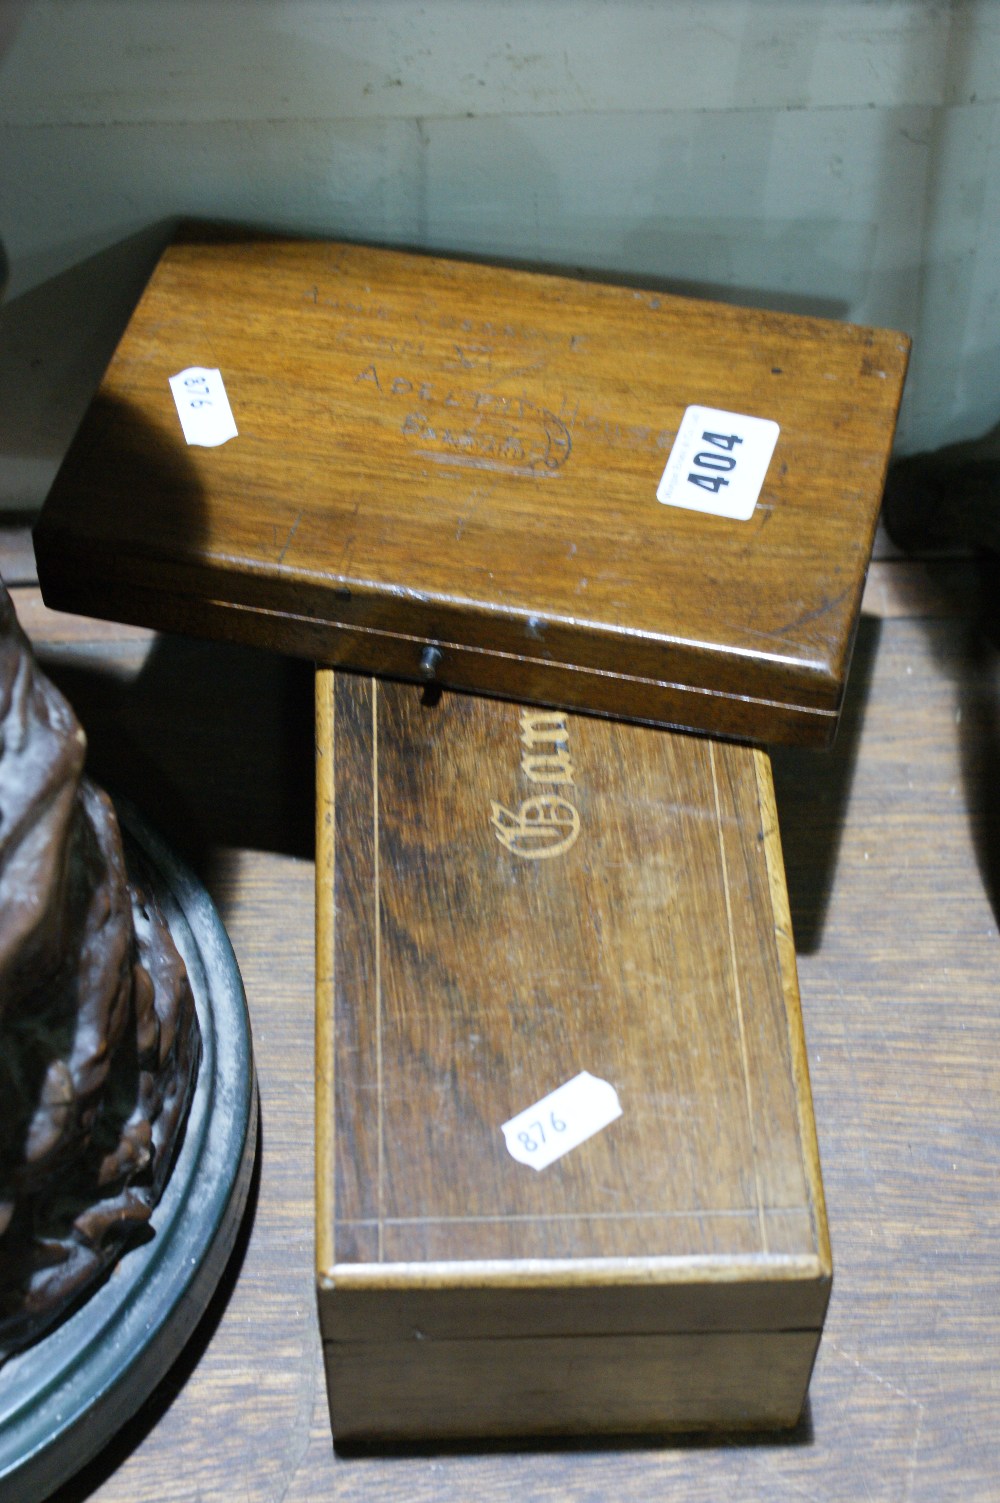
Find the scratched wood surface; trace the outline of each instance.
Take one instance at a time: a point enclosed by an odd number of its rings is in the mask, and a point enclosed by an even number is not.
[[[446,695],[429,708],[416,687],[326,672],[317,688],[326,727],[319,744],[333,777],[319,817],[333,844],[332,880],[318,884],[318,920],[335,966],[321,993],[333,1054],[333,1138],[330,1249],[337,1264],[633,1257],[654,1247],[664,1255],[818,1255],[792,1070],[792,1043],[776,939],[758,778],[771,781],[766,758],[743,747],[468,696]],[[506,1153],[498,1126],[583,1067],[610,1077],[631,1104],[626,1118],[578,1149],[552,1174],[525,1173]]]
[[[470,696],[446,695],[426,704],[417,687],[325,671],[318,673],[317,927],[318,931],[317,1228],[321,1312],[336,1439],[784,1426],[797,1421],[829,1293],[829,1256],[795,975],[781,857],[767,754],[743,746]],[[623,1115],[541,1174],[509,1156],[499,1126],[585,1069],[614,1085]],[[553,1124],[545,1119],[526,1134],[537,1154]]]
[[[905,370],[909,342],[900,334],[510,270],[334,243],[181,241],[168,249],[152,278],[50,494],[36,538],[43,586],[51,605],[275,647],[326,663],[760,740],[824,743],[834,732]],[[685,410],[692,404],[773,419],[781,430],[759,503],[747,522],[657,503],[656,488]],[[186,445],[167,379],[193,365],[221,369],[240,435],[215,448]],[[723,432],[706,485],[743,456]]]
[[[997,1366],[1000,1343],[1000,1070],[1000,950],[994,906],[1000,902],[1000,823],[996,787],[1000,654],[972,623],[976,575],[969,561],[874,566],[841,733],[832,753],[779,752],[773,761],[837,1277],[803,1422],[788,1440],[715,1444],[652,1440],[339,1457],[332,1448],[315,1317],[311,1171],[313,939],[312,754],[285,726],[312,724],[312,674],[258,653],[176,640],[150,650],[141,636],[48,615],[30,590],[17,591],[18,606],[88,720],[99,763],[126,778],[146,809],[197,862],[229,925],[247,985],[264,1111],[260,1188],[246,1245],[197,1340],[137,1421],[85,1476],[62,1492],[58,1503],[223,1500],[241,1503],[389,1500],[393,1503],[594,1499],[822,1503],[994,1503],[1000,1467]]]

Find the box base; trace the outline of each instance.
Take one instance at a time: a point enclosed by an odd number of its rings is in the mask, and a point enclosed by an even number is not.
[[[334,1435],[340,1444],[413,1442],[430,1438],[467,1439],[534,1436],[782,1429],[797,1424],[819,1341],[819,1331],[723,1332],[602,1337],[429,1341],[415,1333],[411,1342],[327,1343],[325,1357]]]

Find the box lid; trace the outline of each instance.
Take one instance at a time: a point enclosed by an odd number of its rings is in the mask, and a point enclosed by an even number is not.
[[[346,244],[253,239],[208,243],[187,237],[166,249],[57,478],[35,535],[40,575],[49,604],[149,625],[222,634],[343,666],[757,740],[826,743],[836,724],[906,366],[908,341],[899,334],[555,277]],[[219,370],[238,434],[213,448],[186,443],[169,379],[190,370]],[[771,460],[758,453],[745,421],[763,420],[779,429]],[[713,512],[730,502],[752,510],[743,521]],[[657,493],[672,451],[677,474]]]
[[[317,1248],[321,1325],[328,1341],[728,1330],[819,1330],[830,1293],[830,1257],[769,762],[763,751],[616,722],[453,694],[428,708],[414,687],[322,671],[317,677]],[[538,1171],[509,1152],[503,1125],[585,1070],[617,1092],[622,1115]],[[541,1130],[563,1130],[540,1106]]]

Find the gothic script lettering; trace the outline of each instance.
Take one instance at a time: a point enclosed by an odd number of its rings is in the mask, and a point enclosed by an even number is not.
[[[522,800],[515,810],[495,801],[491,802],[491,821],[496,837],[505,848],[519,857],[536,860],[558,856],[569,850],[579,836],[581,824],[578,808],[561,793],[540,792]],[[531,784],[551,784],[557,788],[574,785],[574,769],[569,750],[566,716],[558,712],[524,709],[520,716],[522,752],[521,769]]]

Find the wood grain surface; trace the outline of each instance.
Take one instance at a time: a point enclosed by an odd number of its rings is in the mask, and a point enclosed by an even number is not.
[[[336,1092],[332,1180],[334,1264],[632,1258],[654,1249],[662,1255],[820,1254],[801,1142],[788,1032],[799,1027],[794,972],[787,982],[795,1013],[788,1019],[776,941],[755,753],[746,748],[563,713],[534,714],[512,704],[451,694],[428,707],[415,687],[325,672],[317,685],[333,735],[319,744],[332,764],[331,798],[317,812],[336,849],[332,883],[319,882],[318,923],[334,929],[334,970],[320,993],[332,1027]],[[583,1067],[610,1079],[630,1105],[625,1116],[549,1173],[526,1172],[508,1156],[498,1126]],[[539,828],[546,800],[577,815],[567,850],[560,826]],[[558,746],[566,751],[530,781],[524,763]],[[490,815],[500,807],[511,819],[498,832]]]
[[[492,267],[341,244],[243,240],[227,243],[181,242],[169,248],[154,274],[54,485],[36,535],[42,582],[51,605],[278,648],[326,663],[763,741],[827,742],[836,725],[907,359],[908,341],[899,334]],[[693,404],[775,420],[781,432],[758,505],[747,522],[657,503],[656,488],[685,410]],[[194,365],[221,369],[240,434],[217,448],[186,445],[167,379]]]
[[[1000,904],[1000,814],[996,799],[1000,655],[969,618],[977,592],[973,565],[952,561],[874,565],[859,638],[840,738],[828,756],[787,750],[773,761],[837,1277],[804,1418],[790,1437],[709,1443],[654,1439],[347,1455],[333,1452],[315,1316],[311,1170],[313,1063],[312,673],[259,653],[194,642],[109,641],[95,625],[47,613],[30,590],[16,591],[17,605],[88,725],[99,772],[123,774],[146,811],[196,863],[224,913],[247,983],[264,1113],[260,1182],[252,1223],[224,1290],[185,1358],[118,1442],[59,1496],[58,1503],[223,1500],[227,1503],[357,1503],[588,1502],[592,1500],[775,1503],[995,1503],[1000,1465],[1000,1194],[1000,948],[994,906]]]

